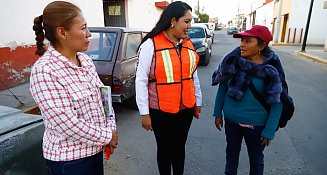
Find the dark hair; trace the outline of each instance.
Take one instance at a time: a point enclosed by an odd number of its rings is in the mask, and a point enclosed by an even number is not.
[[[192,9],[187,3],[179,1],[175,1],[170,4],[165,8],[160,17],[160,18],[156,24],[156,25],[151,31],[151,32],[146,35],[139,46],[149,38],[153,38],[156,35],[167,29],[171,26],[171,19],[175,17],[176,21],[177,20],[185,15],[185,14],[188,10],[192,11]]]
[[[269,48],[267,43],[260,38],[256,37],[258,41],[258,46],[260,46],[258,47],[265,46],[264,49],[260,51],[261,54],[266,55],[267,51],[268,53]]]
[[[67,30],[69,30],[73,22],[73,18],[77,16],[82,13],[79,7],[71,3],[63,1],[55,1],[48,4],[43,11],[43,15],[36,17],[35,17],[34,21],[33,30],[35,31],[36,39],[35,37],[37,49],[35,53],[37,55],[41,56],[45,53],[44,42],[43,44],[44,38],[45,38],[50,41],[51,44],[54,45],[57,43],[57,40],[55,32],[57,27],[62,27],[66,29]]]

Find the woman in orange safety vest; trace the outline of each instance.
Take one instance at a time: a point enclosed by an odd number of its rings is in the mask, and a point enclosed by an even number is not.
[[[156,25],[149,34],[146,35],[139,48],[139,52],[138,65],[136,75],[136,100],[142,119],[142,127],[147,130],[154,131],[157,144],[157,161],[160,174],[171,175],[171,167],[173,170],[173,174],[184,174],[185,150],[185,145],[190,126],[193,120],[193,116],[198,117],[199,116],[202,99],[200,85],[196,70],[199,61],[199,57],[195,51],[193,44],[187,35],[187,31],[191,28],[192,14],[192,8],[186,3],[179,1],[175,1],[166,7]]]

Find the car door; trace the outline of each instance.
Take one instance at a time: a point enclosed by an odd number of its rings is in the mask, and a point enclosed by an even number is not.
[[[136,74],[137,54],[137,49],[141,42],[142,38],[142,32],[131,32],[125,34],[125,41],[124,46],[125,44],[124,56],[121,63],[121,78],[123,81],[124,91],[123,96],[123,100],[130,98],[135,96],[135,78]]]

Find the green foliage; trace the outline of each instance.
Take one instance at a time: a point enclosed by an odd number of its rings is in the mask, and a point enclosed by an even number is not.
[[[207,23],[209,20],[209,15],[205,13],[204,14],[200,14],[199,17],[201,23]]]
[[[203,13],[199,12],[196,8],[195,13],[197,16],[198,14],[199,20],[198,22],[205,23],[207,23],[209,20],[209,15],[205,13]]]

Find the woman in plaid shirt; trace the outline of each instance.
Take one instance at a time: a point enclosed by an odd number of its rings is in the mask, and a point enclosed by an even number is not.
[[[41,56],[33,66],[30,79],[30,90],[34,99],[41,111],[44,120],[45,130],[43,141],[43,153],[46,161],[49,174],[68,174],[103,175],[103,148],[109,146],[112,150],[116,148],[118,143],[118,132],[117,134],[114,118],[106,118],[103,110],[103,106],[99,89],[103,85],[96,72],[95,67],[91,59],[86,54],[80,53],[88,49],[90,33],[81,11],[78,7],[71,3],[60,1],[55,1],[46,6],[41,16],[35,18],[33,29],[36,35],[37,55]],[[43,42],[45,38],[50,41],[50,45],[46,48]]]

